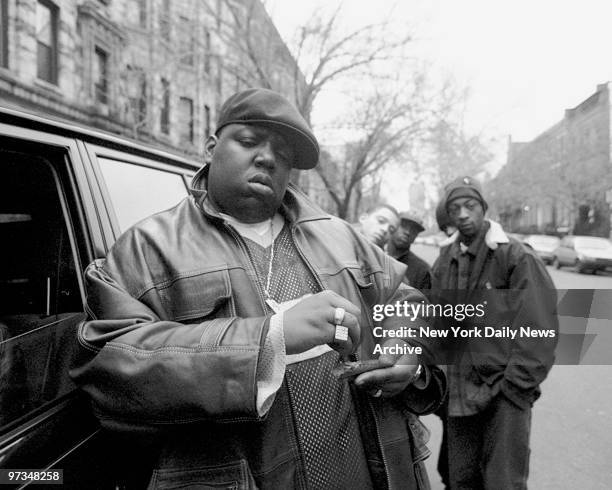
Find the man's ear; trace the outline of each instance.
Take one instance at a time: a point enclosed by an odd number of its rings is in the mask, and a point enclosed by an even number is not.
[[[218,139],[216,135],[210,135],[207,139],[205,143],[204,152],[204,157],[205,163],[211,163],[213,154],[216,147],[218,143]]]

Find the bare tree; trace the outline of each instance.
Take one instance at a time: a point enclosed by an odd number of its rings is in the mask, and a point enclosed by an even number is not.
[[[405,91],[377,91],[363,100],[347,118],[350,123],[345,125],[345,129],[350,129],[354,134],[351,141],[342,145],[339,152],[335,155],[326,154],[316,170],[336,208],[336,214],[343,218],[353,218],[358,211],[361,198],[369,192],[363,187],[368,184],[373,190],[380,187],[380,172],[392,163],[404,161],[416,140],[422,136],[426,117],[420,94],[420,82],[415,84],[412,92]],[[354,211],[351,216],[351,205]]]
[[[404,32],[391,27],[392,12],[389,12],[387,19],[348,30],[343,29],[340,21],[342,17],[344,3],[340,2],[333,10],[326,11],[318,10],[297,30],[293,46],[293,52],[305,78],[305,84],[295,84],[295,101],[300,111],[309,122],[315,101],[319,94],[331,83],[365,75],[371,80],[377,77],[384,79],[392,72],[396,70],[397,64],[391,65],[392,60],[398,62],[406,57],[406,49],[413,38],[409,32],[398,36],[393,33]],[[377,72],[383,65],[387,65],[378,75]]]
[[[226,49],[217,55],[224,57],[224,69],[234,77],[240,85],[257,85],[261,87],[282,91],[279,82],[280,78],[287,79],[293,76],[293,70],[286,67],[282,61],[295,62],[275,29],[261,29],[263,23],[272,26],[272,22],[267,13],[263,3],[259,0],[224,0],[218,2],[215,11],[209,6],[209,13],[214,17],[218,27],[217,33]],[[278,76],[280,70],[285,72],[282,77]]]
[[[329,84],[338,80],[365,74],[370,78],[374,78],[375,68],[382,63],[400,59],[411,40],[410,34],[394,37],[391,21],[387,20],[358,27],[347,31],[341,25],[343,2],[339,2],[333,9],[318,10],[297,29],[289,50],[274,37],[267,37],[258,26],[262,22],[271,22],[265,10],[265,3],[258,0],[246,0],[239,2],[232,0],[223,0],[230,15],[220,18],[228,27],[221,30],[225,42],[233,48],[227,51],[235,54],[226,61],[225,68],[246,84],[257,80],[260,86],[275,89],[286,94],[288,75],[292,80],[291,93],[286,95],[292,96],[297,107],[310,124],[315,99]],[[287,73],[287,66],[292,66],[292,73]],[[286,63],[291,57],[294,63]],[[279,64],[279,58],[285,62]]]
[[[447,120],[443,119],[436,122],[429,135],[427,142],[430,148],[429,168],[434,171],[439,190],[459,175],[477,175],[485,170],[485,165],[490,162],[493,156],[487,143],[483,142],[482,135],[468,134],[463,127]]]

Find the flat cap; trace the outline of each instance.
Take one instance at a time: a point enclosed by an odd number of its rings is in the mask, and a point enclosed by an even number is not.
[[[230,124],[249,124],[266,126],[277,131],[283,135],[289,144],[293,146],[295,155],[294,167],[300,169],[311,169],[317,165],[319,156],[319,145],[309,125],[293,104],[277,92],[268,89],[252,88],[234,94],[227,99],[220,110],[218,118],[216,132],[218,133],[224,127]]]
[[[416,225],[419,230],[419,233],[423,231],[424,231],[423,221],[420,217],[415,214],[405,211],[400,213],[399,212],[400,222],[406,220]]]

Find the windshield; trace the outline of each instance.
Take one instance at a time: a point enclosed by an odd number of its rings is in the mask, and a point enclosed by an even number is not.
[[[595,237],[577,237],[575,240],[575,247],[588,248],[602,250],[608,249],[612,249],[612,243],[608,240],[603,238]]]

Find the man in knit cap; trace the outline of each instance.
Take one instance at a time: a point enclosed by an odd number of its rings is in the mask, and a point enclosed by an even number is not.
[[[533,252],[507,236],[498,223],[485,218],[487,207],[480,184],[473,177],[463,176],[446,185],[443,202],[451,222],[457,230],[442,249],[432,271],[434,301],[465,308],[470,304],[482,313],[471,317],[459,316],[444,320],[448,328],[472,337],[465,340],[463,335],[455,335],[448,344],[450,350],[448,371],[449,385],[448,416],[445,426],[449,467],[450,489],[526,489],[528,473],[531,407],[540,394],[539,386],[552,366],[557,337],[556,296],[553,283],[543,264]],[[525,338],[518,334],[527,326],[540,332],[550,332],[553,338]],[[486,332],[497,334],[487,338]]]

